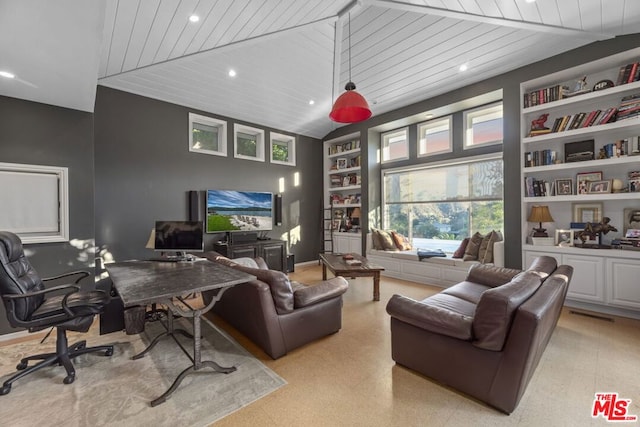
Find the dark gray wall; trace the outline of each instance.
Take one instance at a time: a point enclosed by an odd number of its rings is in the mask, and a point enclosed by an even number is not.
[[[295,167],[274,164],[233,158],[233,119],[213,115],[181,106],[99,86],[95,111],[95,134],[96,242],[103,257],[110,257],[117,261],[136,258],[144,259],[154,255],[145,245],[155,220],[188,220],[187,192],[191,190],[222,189],[279,192],[278,182],[280,178],[285,178],[285,190],[283,194],[283,226],[277,226],[268,234],[272,238],[281,238],[289,242],[289,253],[294,254],[296,262],[316,260],[320,245],[320,223],[322,200],[322,145],[320,140],[297,135]],[[188,112],[227,120],[228,156],[224,157],[188,152],[189,125]],[[218,240],[224,235],[216,234],[205,237],[205,250],[212,250],[213,240]],[[300,186],[294,187],[295,172],[300,172]],[[201,218],[204,219],[204,197],[201,192]],[[243,123],[270,131],[271,129],[257,124]],[[264,137],[268,141],[268,131]]]
[[[504,187],[505,209],[505,262],[508,267],[521,268],[521,249],[520,212],[521,204],[520,161],[521,157],[520,142],[520,83],[544,75],[568,68],[640,46],[640,34],[633,34],[588,45],[547,59],[451,92],[425,100],[398,110],[375,116],[364,122],[345,126],[327,135],[324,139],[330,139],[357,131],[361,132],[363,145],[369,145],[368,153],[371,157],[379,146],[380,140],[378,132],[369,132],[368,129],[408,117],[415,114],[470,98],[499,89],[503,89],[504,131],[504,139],[503,150],[505,183]],[[380,190],[380,165],[375,164],[375,159],[368,158],[369,169],[368,193],[371,199],[368,207],[369,215],[375,217],[379,216]],[[484,153],[480,150],[469,150],[469,153],[456,152],[436,157],[428,161],[437,161],[465,155],[474,155]],[[422,159],[415,158],[404,162],[397,162],[393,167],[426,162]],[[589,81],[590,86],[597,82]]]
[[[94,259],[93,250],[94,244],[93,131],[93,114],[0,96],[0,162],[67,167],[69,171],[69,220],[70,242],[60,243],[30,244],[24,246],[31,263],[42,277],[54,276],[67,271],[79,269],[92,271]],[[0,309],[0,334],[15,332],[7,323],[3,305]]]

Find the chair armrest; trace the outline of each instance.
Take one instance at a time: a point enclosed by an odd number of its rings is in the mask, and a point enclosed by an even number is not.
[[[64,311],[67,316],[72,317],[76,315],[69,306],[68,301],[70,296],[80,291],[80,286],[76,285],[59,285],[37,291],[21,294],[3,295],[2,298],[7,301],[13,303],[14,300],[42,295],[53,292],[63,291],[64,296],[60,302],[60,308]],[[98,292],[106,295],[108,301],[108,293],[102,290],[97,289],[92,292]],[[88,303],[84,306],[90,306],[94,304]]]
[[[53,281],[61,279],[65,279],[66,282],[68,282],[68,277],[74,276],[78,275],[79,276],[73,283],[77,284],[83,279],[91,275],[89,272],[84,270],[77,270],[79,271],[74,271],[51,277],[45,278],[40,278],[44,282]]]
[[[299,308],[308,306],[342,295],[348,288],[348,284],[347,280],[340,276],[338,276],[322,282],[315,285],[303,286],[294,292],[294,308]]]
[[[386,307],[387,313],[393,317],[399,320],[425,330],[463,340],[470,340],[472,336],[472,317],[465,316],[442,307],[431,305],[427,302],[422,302],[403,296],[395,294],[389,301]]]

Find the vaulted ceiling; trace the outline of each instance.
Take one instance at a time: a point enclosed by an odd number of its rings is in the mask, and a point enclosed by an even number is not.
[[[343,90],[350,77],[369,102],[374,115],[390,111],[514,69],[595,41],[637,32],[640,27],[640,0],[402,0],[55,0],[0,0],[0,70],[16,74],[14,79],[0,78],[0,94],[86,111],[94,111],[96,84],[102,85],[289,132],[321,138],[340,125],[327,118],[333,101]],[[196,23],[188,19],[193,15],[200,17]],[[463,72],[458,69],[465,63],[468,68]],[[228,74],[233,68],[235,77]]]

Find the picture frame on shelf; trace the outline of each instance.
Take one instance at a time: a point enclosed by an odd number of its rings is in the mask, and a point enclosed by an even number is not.
[[[554,181],[555,187],[555,196],[573,195],[573,180],[569,178],[570,179],[558,179]]]
[[[602,220],[603,204],[601,203],[575,203],[572,205],[573,213],[573,222],[585,223],[592,222],[599,222]]]
[[[600,181],[603,179],[603,175],[601,171],[596,171],[594,172],[584,172],[576,174],[576,194],[588,194],[588,181]]]
[[[555,229],[555,238],[554,242],[556,246],[573,246],[574,238],[575,234],[575,230],[569,229],[571,230],[563,229]]]
[[[342,186],[345,187],[350,185],[350,178],[349,176],[345,176],[343,177]]]
[[[346,158],[338,158],[336,161],[336,166],[338,170],[348,168],[348,159]]]
[[[640,206],[635,208],[624,208],[623,213],[624,216],[623,221],[623,232],[625,237],[630,237],[628,231],[631,230],[640,230]]]
[[[602,194],[611,192],[611,180],[603,180],[599,181],[588,181],[588,189],[587,194]]]
[[[629,179],[628,184],[629,192],[640,192],[640,178],[636,178],[632,179]]]

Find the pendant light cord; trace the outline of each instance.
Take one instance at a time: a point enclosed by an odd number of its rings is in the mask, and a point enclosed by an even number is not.
[[[349,63],[349,82],[353,81],[352,80],[351,75],[351,28],[350,24],[351,20],[350,17],[350,13],[349,11],[348,22],[348,35],[349,53],[349,57],[348,55]]]

